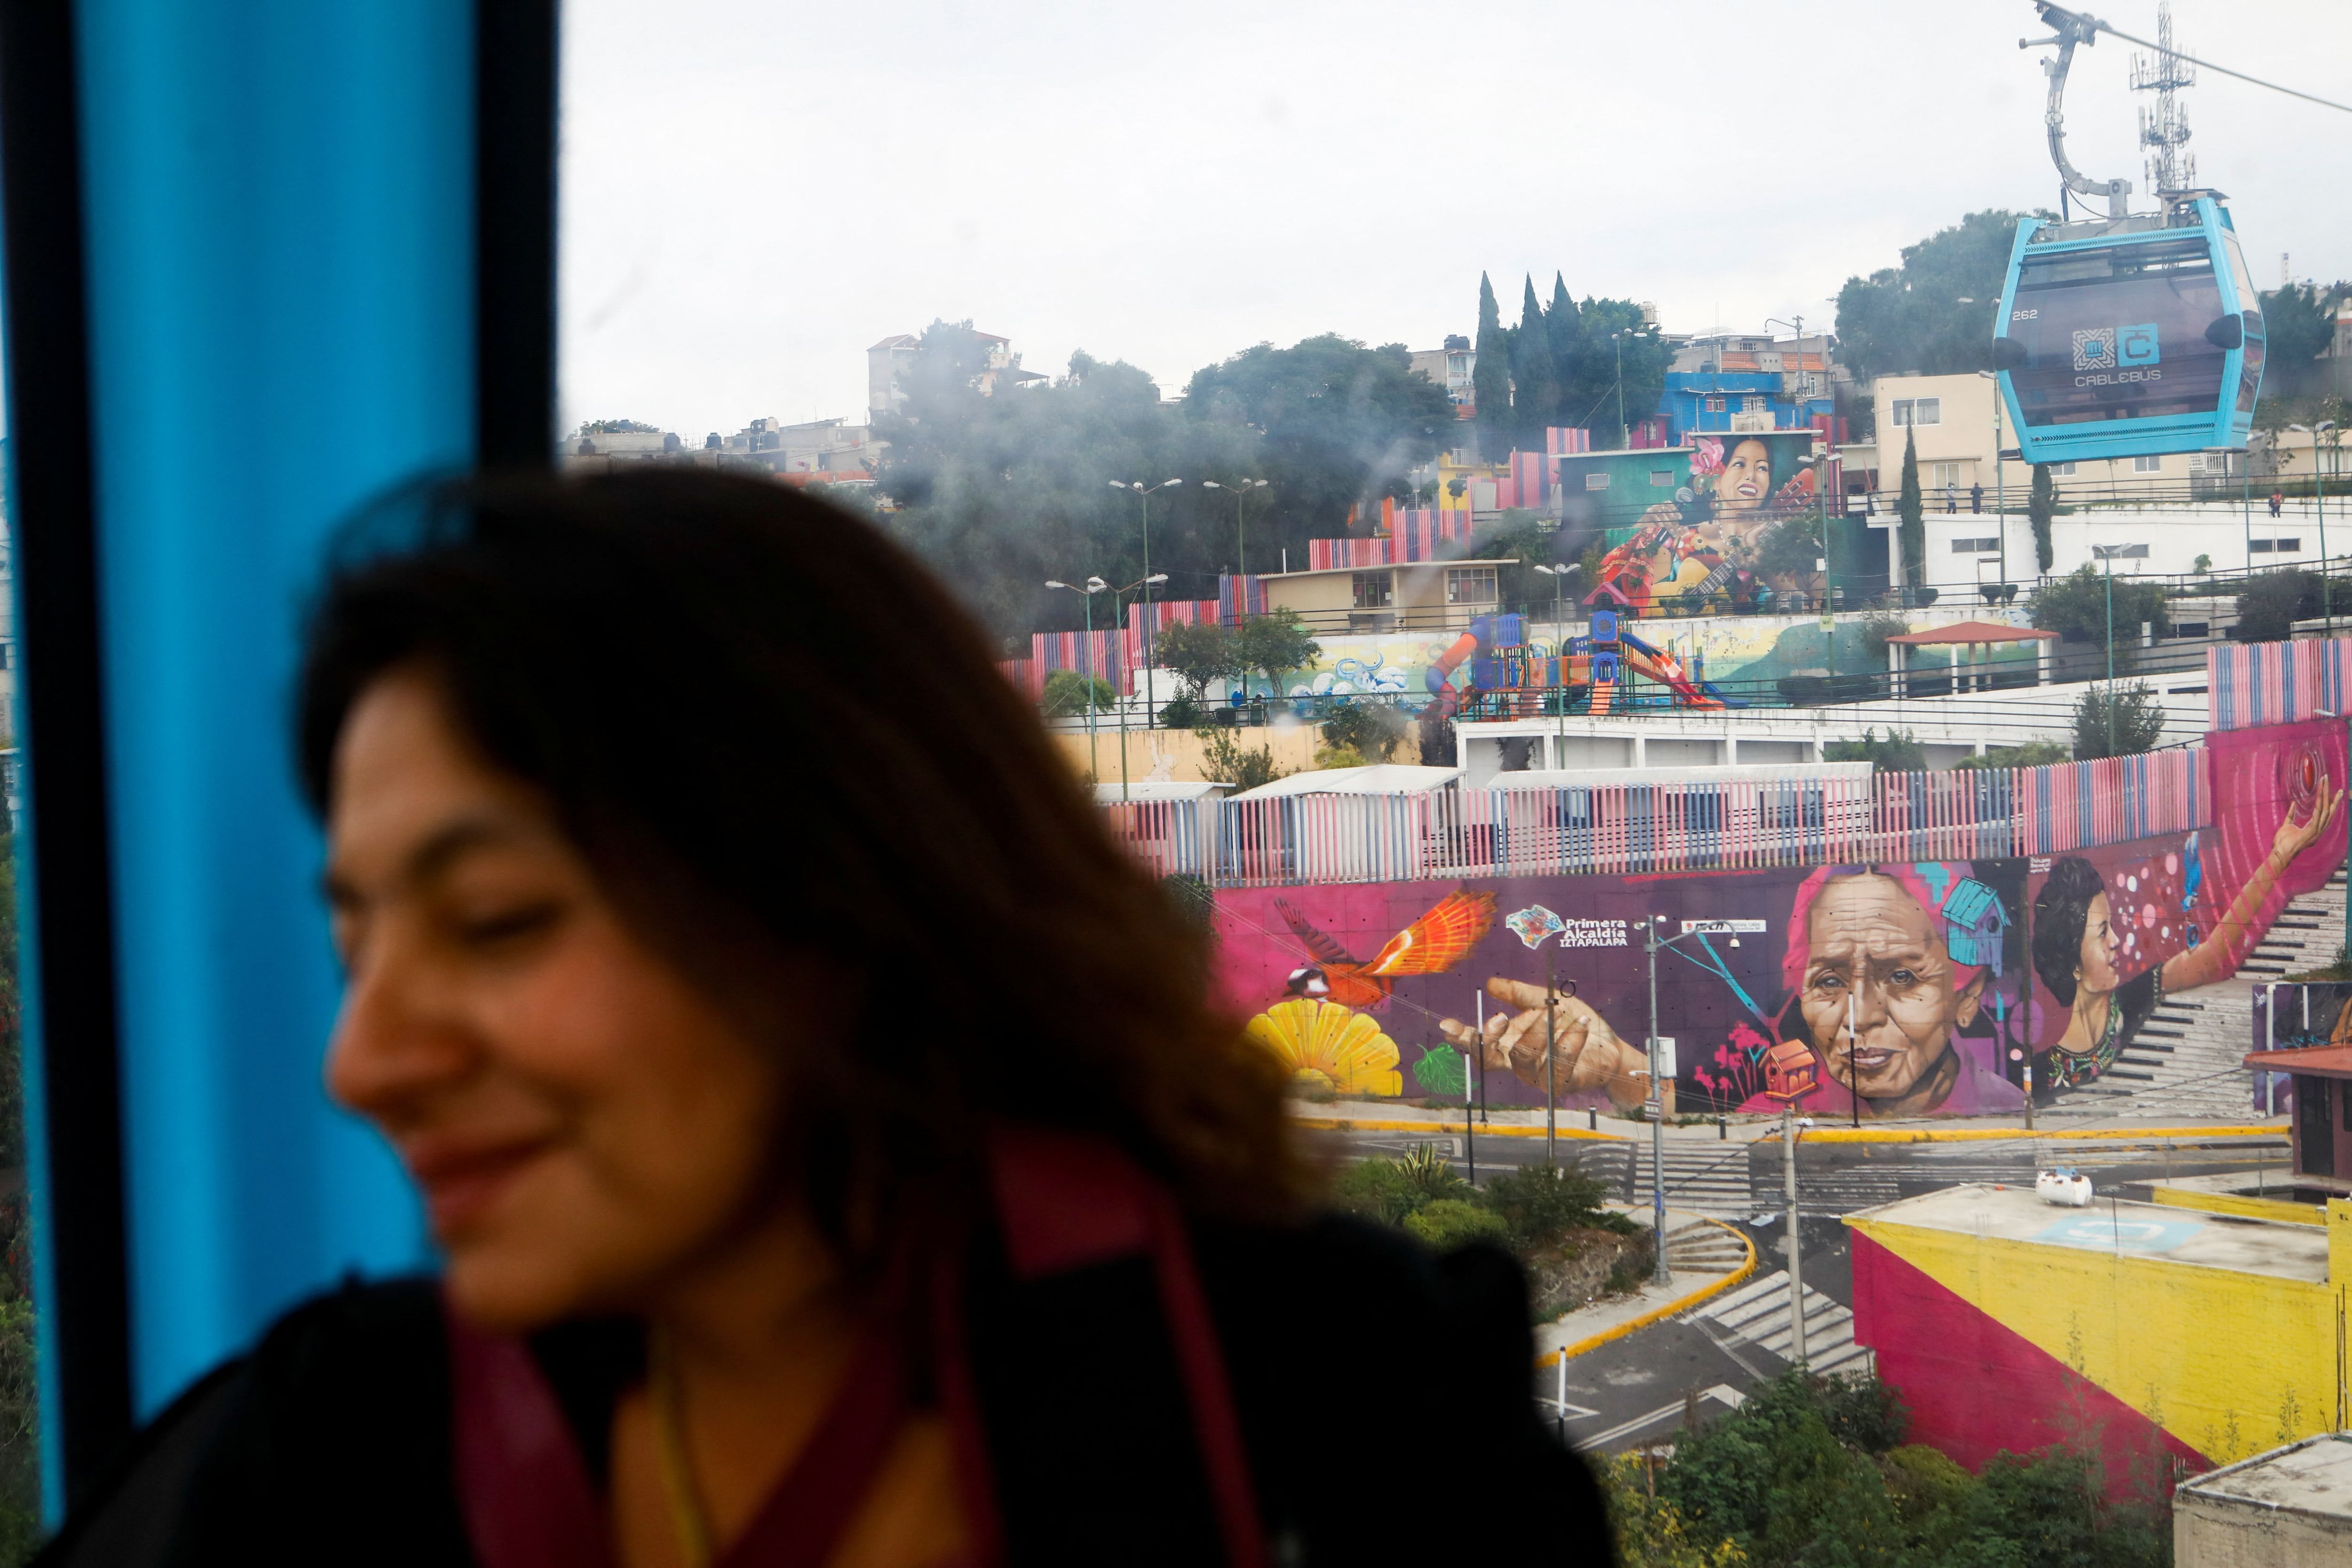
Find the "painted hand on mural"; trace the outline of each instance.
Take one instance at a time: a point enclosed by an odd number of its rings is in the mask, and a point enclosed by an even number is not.
[[[1647,1063],[1641,1051],[1622,1040],[1596,1010],[1573,996],[1553,996],[1548,1011],[1545,986],[1495,976],[1485,986],[1491,998],[1521,1010],[1516,1014],[1496,1013],[1486,1018],[1483,1031],[1454,1018],[1440,1019],[1439,1031],[1449,1041],[1479,1054],[1485,1067],[1504,1069],[1541,1093],[1549,1081],[1559,1096],[1601,1088],[1621,1110],[1641,1104],[1648,1092]]]
[[[2346,789],[2332,787],[2332,781],[2322,779],[2315,796],[2307,808],[2290,808],[2274,836],[2270,856],[2273,868],[2282,870],[2324,834],[2345,800]],[[2304,821],[2297,821],[2298,809],[2304,812]]]

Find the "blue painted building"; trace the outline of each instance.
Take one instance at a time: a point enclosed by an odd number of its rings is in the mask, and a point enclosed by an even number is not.
[[[1664,425],[1661,444],[1685,445],[1692,434],[1809,428],[1833,417],[1826,340],[1819,336],[1782,341],[1765,335],[1722,334],[1695,339],[1680,347],[1665,377],[1657,413]]]

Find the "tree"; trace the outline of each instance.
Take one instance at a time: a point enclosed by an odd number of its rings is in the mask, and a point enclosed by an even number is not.
[[[1310,664],[1320,648],[1315,637],[1305,628],[1297,611],[1285,607],[1265,614],[1245,618],[1234,631],[1234,655],[1241,672],[1264,674],[1273,691],[1279,695],[1285,676]]]
[[[2313,286],[2293,284],[2261,295],[2268,365],[2276,371],[2309,364],[2332,343],[2334,331],[2333,300]]]
[[[2018,224],[2024,215],[2002,209],[1968,214],[1958,224],[1902,250],[1900,267],[1847,279],[1838,298],[1836,323],[1841,360],[1865,379],[1890,372],[1948,374],[1990,369],[1994,308],[2001,291]]]
[[[1544,336],[1550,352],[1555,405],[1548,417],[1554,423],[1562,423],[1576,412],[1558,406],[1567,399],[1567,381],[1573,371],[1582,340],[1582,323],[1577,305],[1566,288],[1563,276],[1556,271],[1554,290],[1550,304],[1544,313]]]
[[[1806,510],[1785,517],[1769,526],[1757,539],[1756,568],[1770,578],[1784,575],[1809,579],[1819,570],[1817,562],[1823,559],[1820,515],[1817,510]]]
[[[1091,678],[1074,669],[1059,669],[1050,672],[1044,685],[1041,706],[1046,718],[1059,718],[1082,716],[1089,709],[1108,710],[1117,706],[1117,695],[1110,683],[1098,677]]]
[[[1487,275],[1481,274],[1473,378],[1474,398],[1479,449],[1487,462],[1500,461],[1508,455],[1512,432],[1510,340],[1500,322],[1498,305]]]
[[[2039,573],[2049,573],[2054,561],[2054,547],[2052,535],[2052,523],[2055,510],[2055,487],[2047,464],[2033,464],[2028,510],[2034,542]]]
[[[2236,600],[2238,621],[2231,635],[2242,642],[2267,642],[2289,640],[2295,621],[2319,615],[2322,612],[2319,577],[2310,572],[2292,569],[2269,571],[2251,580]]]
[[[1513,414],[1514,450],[1542,450],[1542,430],[1554,419],[1559,392],[1550,335],[1529,275],[1525,278],[1521,322],[1512,337]]]
[[[1915,431],[1906,426],[1905,456],[1902,463],[1897,510],[1900,523],[1899,540],[1906,582],[1914,589],[1923,584],[1925,561],[1924,507],[1918,477]]]
[[[1248,473],[1268,478],[1271,486],[1249,504],[1252,554],[1289,547],[1294,559],[1304,558],[1307,538],[1339,533],[1351,507],[1383,497],[1410,497],[1410,473],[1455,440],[1455,410],[1444,388],[1411,370],[1410,352],[1400,345],[1370,346],[1329,332],[1302,340],[1286,350],[1264,342],[1192,374],[1178,423],[1238,448],[1255,448]],[[1218,538],[1232,540],[1233,508],[1230,502],[1219,502]],[[1179,507],[1221,494],[1202,491]]]
[[[1222,624],[1205,622],[1175,622],[1159,629],[1154,639],[1155,662],[1183,683],[1184,695],[1195,707],[1203,701],[1206,685],[1212,681],[1237,679],[1244,671],[1235,632]]]
[[[2035,595],[2032,618],[2036,628],[2059,632],[2067,643],[2092,643],[2105,650],[2110,622],[2119,632],[2114,651],[2117,667],[2128,669],[2137,652],[2140,623],[2148,622],[2159,636],[2171,630],[2168,602],[2161,586],[2128,577],[2116,578],[2086,562],[2074,572],[2044,584]]]
[[[2073,756],[2077,760],[2140,754],[2155,747],[2159,741],[2167,716],[2156,691],[2143,681],[2116,688],[2099,684],[2086,688],[2075,706],[2073,718]]]
[[[1621,434],[1620,408],[1626,423],[1656,411],[1663,394],[1664,381],[1673,352],[1636,301],[1587,298],[1579,310],[1579,344],[1572,366],[1561,375],[1562,392],[1559,423],[1580,426],[1595,434],[1595,446],[1616,445]]]

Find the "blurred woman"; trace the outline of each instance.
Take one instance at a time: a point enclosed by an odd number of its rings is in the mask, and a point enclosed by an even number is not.
[[[327,894],[349,984],[326,1063],[329,1091],[383,1131],[415,1177],[443,1264],[438,1277],[347,1288],[299,1308],[160,1416],[51,1549],[52,1562],[928,1568],[951,1563],[1430,1562],[1459,1545],[1444,1511],[1381,1507],[1361,1483],[1393,1451],[1379,1433],[1445,1431],[1449,1459],[1492,1490],[1480,1537],[1515,1559],[1609,1560],[1591,1479],[1536,1422],[1525,1287],[1507,1257],[1475,1248],[1435,1260],[1391,1234],[1319,1217],[1285,1118],[1281,1071],[1206,1003],[1207,937],[1114,843],[977,629],[935,581],[875,530],[771,484],[671,469],[628,477],[499,483],[436,497],[412,538],[341,567],[312,622],[299,711],[301,774],[328,830]],[[1391,1377],[1404,1332],[1448,1349],[1446,1378]]]

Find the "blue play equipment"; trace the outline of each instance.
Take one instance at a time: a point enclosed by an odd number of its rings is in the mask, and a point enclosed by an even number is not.
[[[2265,346],[2264,322],[2231,215],[2216,192],[2160,189],[2158,213],[2131,214],[2128,180],[2091,181],[2065,155],[2062,100],[2074,50],[2107,28],[2095,17],[2044,3],[2038,5],[2060,51],[2050,66],[2045,120],[2049,149],[2062,180],[2062,209],[2075,196],[2105,198],[2107,215],[2081,221],[2021,220],[2013,243],[1993,338],[1993,361],[2022,457],[2034,464],[2244,447],[2260,391]]]
[[[17,827],[27,1136],[47,1506],[54,1520],[68,1489],[90,1479],[132,1427],[294,1301],[345,1276],[429,1262],[416,1204],[379,1138],[327,1103],[319,1069],[341,987],[317,891],[322,847],[294,791],[286,728],[301,602],[340,517],[389,486],[478,465],[545,466],[553,448],[555,0],[410,0],[404,5],[173,6],[150,0],[38,0],[0,7],[0,202],[5,202],[8,448],[26,765]]]

